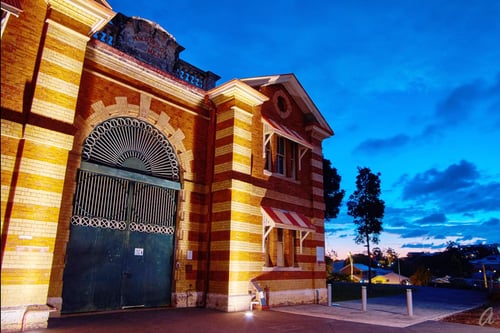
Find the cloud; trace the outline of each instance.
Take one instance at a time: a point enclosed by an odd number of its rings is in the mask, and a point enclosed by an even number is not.
[[[453,164],[443,171],[440,171],[434,168],[428,170],[422,173],[417,174],[413,179],[408,180],[403,189],[403,199],[408,200],[415,199],[431,195],[435,195],[440,193],[458,190],[472,186],[479,177],[479,173],[477,170],[475,165],[467,161],[463,160],[457,164]]]
[[[470,235],[464,235],[463,237],[457,238],[456,242],[458,243],[462,243],[466,241],[470,241],[474,239],[475,237],[475,236],[468,234]]]
[[[427,230],[423,228],[418,228],[404,233],[400,236],[403,238],[411,238],[420,237],[426,235],[428,235],[428,230]]]
[[[361,142],[354,148],[353,153],[377,154],[392,152],[399,149],[424,143],[429,143],[430,140],[438,139],[446,137],[446,131],[464,124],[468,126],[481,126],[480,130],[496,131],[500,122],[500,112],[498,112],[500,105],[500,71],[493,82],[487,82],[482,79],[478,79],[462,84],[451,89],[447,95],[440,101],[436,103],[435,109],[430,121],[421,131],[412,136],[404,133],[400,133],[384,138],[369,138]]]
[[[433,235],[437,235],[447,231],[444,225],[448,220],[445,214],[439,213],[434,213],[419,219],[407,223],[405,228],[403,232],[400,230],[393,230],[393,232],[398,232],[401,234],[401,238],[412,238],[419,237],[428,236],[427,239],[432,238],[437,238]]]
[[[460,85],[452,89],[446,97],[437,104],[435,112],[436,121],[427,126],[422,132],[419,138],[424,139],[428,136],[440,136],[445,129],[455,127],[461,124],[469,124],[473,115],[482,122],[486,119],[488,119],[487,123],[496,123],[500,122],[500,114],[497,109],[500,104],[500,73],[498,73],[494,82],[489,84],[483,80],[479,79]],[[490,127],[490,130],[496,130],[496,128]]]
[[[482,227],[496,227],[500,226],[500,219],[496,218],[492,218],[486,221],[481,224]]]
[[[441,249],[446,247],[446,244],[444,243],[439,244],[429,243],[407,243],[409,244],[404,244],[403,243],[402,248],[419,249]]]
[[[439,213],[435,213],[415,221],[414,222],[415,224],[419,224],[419,225],[423,224],[434,223],[443,223],[447,221],[445,214]]]
[[[444,100],[438,104],[435,114],[441,124],[455,125],[466,120],[474,108],[474,106],[484,93],[480,82],[475,82],[471,83],[468,83],[455,88],[450,93]]]
[[[409,143],[411,139],[408,135],[403,134],[399,134],[390,138],[384,139],[369,139],[362,142],[354,149],[354,152],[376,153],[379,152],[384,151],[401,148]]]
[[[486,239],[492,239],[491,228],[500,226],[500,182],[480,183],[491,178],[486,175],[481,175],[474,164],[463,160],[458,163],[450,165],[443,170],[433,168],[418,174],[412,177],[405,175],[396,182],[402,187],[402,200],[413,204],[406,206],[405,211],[397,212],[397,215],[391,217],[391,221],[399,221],[403,219],[407,222],[405,228],[410,231],[417,226],[424,226],[428,235],[444,235],[461,237],[464,241],[468,235],[476,235]],[[402,236],[406,238],[419,235],[418,233],[409,231]],[[392,227],[402,226],[399,222]]]
[[[493,211],[500,212],[500,183],[496,182],[493,182],[488,184],[476,184],[467,189],[463,189],[454,193],[449,193],[447,197],[443,198],[444,208],[454,212],[464,212],[466,213],[472,211]],[[444,200],[447,199],[448,204],[446,206]],[[460,201],[460,205],[456,204]]]
[[[408,241],[404,247],[413,248],[426,248],[434,250],[438,249],[442,250],[446,245],[446,241],[454,241],[463,245],[472,244],[481,244],[487,241],[490,243],[500,242],[500,236],[496,236],[492,230],[496,230],[500,224],[500,219],[496,217],[492,217],[487,219],[481,219],[477,220],[468,218],[464,219],[457,218],[451,219],[440,213],[436,213],[408,223],[404,229],[398,228],[391,229],[390,227],[384,228],[386,232],[388,232],[399,235],[400,239]],[[409,208],[406,215],[413,214]]]

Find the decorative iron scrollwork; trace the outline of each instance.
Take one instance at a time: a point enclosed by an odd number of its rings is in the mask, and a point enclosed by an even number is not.
[[[116,117],[108,120],[96,126],[84,142],[82,153],[82,159],[88,161],[123,169],[130,169],[132,164],[136,170],[146,174],[165,179],[176,181],[180,181],[180,169],[175,150],[165,136],[157,129],[151,125],[139,119],[128,117]],[[132,159],[141,163],[126,163]]]

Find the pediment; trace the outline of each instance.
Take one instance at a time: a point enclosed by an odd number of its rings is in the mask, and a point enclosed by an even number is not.
[[[283,74],[279,75],[263,76],[259,77],[242,79],[241,80],[255,89],[259,89],[261,87],[276,86],[282,86],[286,93],[274,93],[272,100],[281,117],[286,118],[288,113],[286,96],[290,96],[301,111],[302,111],[305,121],[322,132],[321,136],[327,137],[332,136],[334,132],[309,96],[295,76],[294,74]]]

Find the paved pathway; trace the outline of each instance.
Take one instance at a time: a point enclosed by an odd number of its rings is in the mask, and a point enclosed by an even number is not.
[[[363,323],[396,327],[407,327],[430,320],[438,320],[453,314],[477,307],[485,303],[485,297],[484,293],[470,290],[462,290],[458,291],[453,289],[435,288],[413,288],[412,295],[413,317],[408,315],[407,297],[406,293],[389,297],[368,298],[366,311],[362,311],[362,304],[360,300],[336,302],[330,307],[323,305],[301,305],[276,308],[273,311],[278,311],[297,314],[307,314],[311,316]]]
[[[34,333],[135,333],[164,332],[173,333],[182,332],[216,333],[261,332],[314,333],[318,332],[345,333],[441,333],[445,332],[462,333],[499,333],[499,329],[436,321],[436,319],[480,305],[486,301],[484,293],[433,288],[424,288],[413,291],[414,317],[407,317],[405,295],[401,296],[381,298],[369,298],[366,312],[361,311],[361,301],[339,302],[337,306],[315,305],[291,306],[274,308],[270,311],[254,311],[252,317],[246,316],[245,312],[227,313],[213,310],[197,308],[128,310],[111,313],[68,316],[61,318],[53,318],[49,320],[49,328],[30,331]]]

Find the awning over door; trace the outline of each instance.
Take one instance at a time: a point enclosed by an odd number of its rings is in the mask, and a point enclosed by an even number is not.
[[[266,206],[261,206],[261,208],[263,219],[263,238],[262,240],[263,252],[265,247],[264,244],[266,238],[273,228],[289,229],[298,231],[300,236],[300,253],[302,253],[302,246],[303,240],[307,237],[309,233],[317,231],[309,218],[304,215],[299,213]]]

